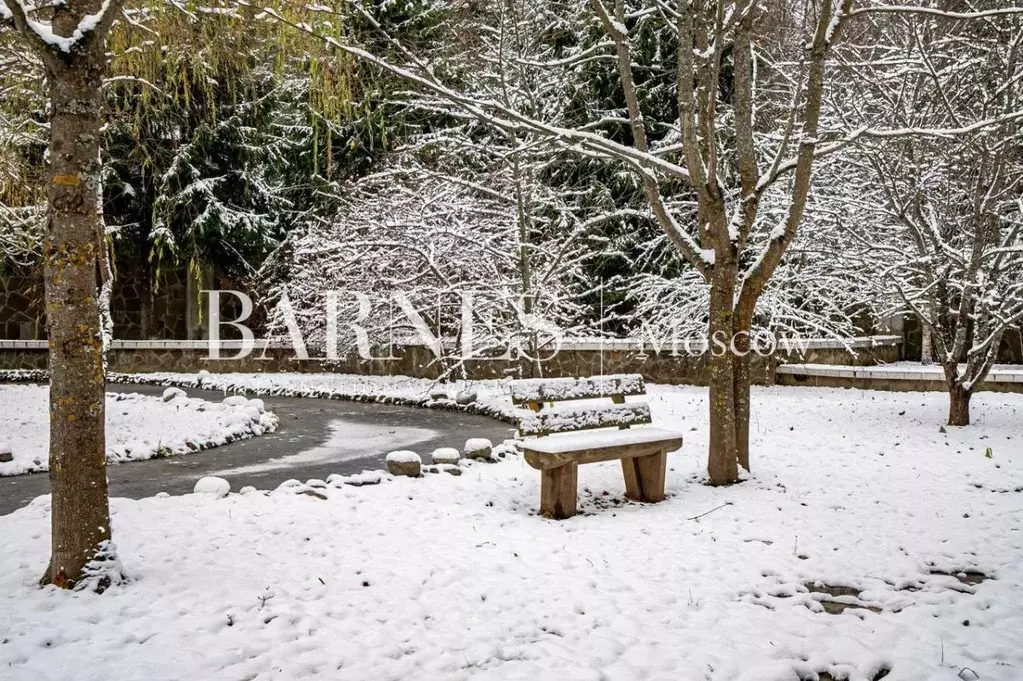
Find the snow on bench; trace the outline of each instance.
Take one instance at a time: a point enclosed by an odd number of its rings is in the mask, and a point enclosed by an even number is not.
[[[558,519],[568,518],[576,513],[578,465],[621,459],[627,497],[640,501],[657,502],[663,499],[667,453],[681,448],[684,439],[680,433],[656,428],[629,428],[651,423],[649,404],[636,402],[626,403],[625,396],[645,395],[645,385],[640,375],[618,375],[580,379],[533,379],[513,382],[511,386],[513,401],[517,404],[526,404],[533,413],[520,420],[519,433],[525,436],[539,436],[524,443],[524,459],[533,467],[541,471],[541,515]],[[612,405],[553,405],[554,402],[611,397]],[[603,428],[619,429],[580,433]]]
[[[645,385],[641,374],[627,375],[623,374],[584,378],[528,379],[511,382],[511,398],[515,405],[617,396],[633,396],[645,394]]]
[[[649,424],[652,422],[649,405],[642,403],[623,403],[594,407],[578,406],[574,405],[544,409],[520,421],[519,431],[522,436],[541,436],[550,434],[602,428]]]

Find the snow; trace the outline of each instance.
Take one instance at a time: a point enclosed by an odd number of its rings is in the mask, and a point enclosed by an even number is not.
[[[21,6],[28,27],[47,44],[54,46],[66,53],[70,53],[77,43],[89,33],[95,30],[103,19],[111,4],[111,0],[105,0],[97,13],[83,16],[77,27],[69,37],[61,36],[54,33],[51,25],[37,20],[28,15],[28,9],[18,0],[11,0]],[[11,10],[0,2],[0,16],[11,18]]]
[[[428,379],[413,378],[405,376],[371,376],[325,373],[243,373],[217,374],[201,371],[197,373],[159,372],[143,374],[114,374],[110,380],[120,383],[136,383],[152,385],[170,385],[208,390],[266,395],[344,399],[354,401],[374,402],[479,412],[497,416],[515,413],[505,399],[494,400],[508,395],[507,385],[501,381],[454,382],[457,389],[451,392],[473,392],[477,394],[477,403],[470,405],[459,405],[449,400],[436,400],[430,397],[438,392],[438,384]]]
[[[945,381],[944,371],[941,365],[937,364],[924,365],[917,362],[895,362],[882,365],[862,366],[803,363],[784,364],[777,368],[779,373],[819,376],[836,376],[852,378],[865,378],[911,380]],[[1023,367],[1016,365],[1001,365],[995,364],[991,369],[983,384],[998,383],[1023,383]]]
[[[230,483],[223,478],[211,476],[206,476],[196,482],[193,492],[196,494],[209,494],[219,498],[226,497],[230,491]]]
[[[279,424],[276,415],[266,412],[262,402],[241,397],[230,404],[213,402],[177,395],[169,402],[162,397],[123,393],[107,393],[107,461],[115,463],[189,454],[234,441],[273,432]],[[49,423],[48,418],[48,387],[35,385],[0,385],[0,439],[10,443],[14,461],[0,464],[0,477],[48,470]]]
[[[405,450],[400,450],[396,451],[393,451],[387,454],[386,459],[387,462],[400,463],[421,463],[421,458],[416,452]]]
[[[1023,664],[1021,491],[1023,487],[1023,396],[983,393],[974,397],[975,426],[940,432],[946,409],[944,394],[777,387],[753,389],[753,479],[719,489],[702,484],[707,441],[705,388],[649,386],[655,425],[685,430],[685,447],[669,456],[667,500],[654,506],[624,502],[621,467],[616,460],[579,469],[580,515],[560,523],[537,517],[540,475],[515,455],[491,464],[470,463],[464,474],[389,479],[370,487],[353,487],[335,479],[316,491],[327,499],[291,491],[113,501],[113,537],[132,582],[99,595],[36,588],[36,580],[49,555],[49,501],[45,497],[0,520],[0,664],[6,678],[40,680],[169,678],[298,680],[319,678],[464,680],[633,679],[696,681],[797,681],[821,674],[862,681],[889,667],[888,681],[957,681],[966,666],[984,681],[1015,681]],[[860,590],[837,600],[875,607],[828,614],[811,588],[818,582]],[[992,578],[972,587],[935,572],[982,571]]]
[[[522,435],[537,435],[569,431],[649,423],[651,418],[649,405],[641,402],[632,403],[587,405],[563,405],[544,409],[539,412],[532,413],[521,420],[519,430]]]
[[[684,439],[684,434],[679,431],[645,427],[621,430],[566,434],[526,440],[523,445],[528,450],[544,453],[554,454],[589,449],[608,447],[618,447],[636,444],[645,444],[675,439]]]
[[[582,378],[528,379],[511,382],[512,398],[517,402],[538,402],[572,400],[600,396],[643,394],[644,390],[644,383],[641,375],[635,374],[621,374]]]

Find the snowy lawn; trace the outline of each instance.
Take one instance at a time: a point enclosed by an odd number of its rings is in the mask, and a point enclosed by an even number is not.
[[[689,440],[669,461],[668,500],[658,505],[622,504],[623,483],[617,461],[580,468],[581,515],[559,523],[538,518],[539,475],[515,455],[496,464],[472,463],[461,477],[439,474],[363,487],[325,486],[326,501],[293,485],[279,492],[114,501],[113,535],[134,582],[99,595],[36,589],[48,555],[48,499],[0,519],[0,678],[37,680],[200,679],[514,680],[622,679],[789,681],[828,678],[864,681],[888,672],[888,681],[1019,680],[1023,670],[1023,396],[980,394],[975,399],[976,426],[940,432],[945,395],[800,388],[754,389],[754,479],[723,490],[701,485],[706,434],[704,389],[651,386],[655,425],[684,429]]]
[[[264,409],[262,401],[235,396],[218,403],[188,397],[180,390],[171,387],[165,394],[168,399],[134,393],[107,393],[107,458],[109,462],[122,462],[193,453],[233,441],[272,432],[277,426],[277,417]],[[0,385],[0,443],[7,443],[12,451],[13,461],[0,464],[0,476],[48,470],[49,419],[48,414],[48,387],[36,385]]]

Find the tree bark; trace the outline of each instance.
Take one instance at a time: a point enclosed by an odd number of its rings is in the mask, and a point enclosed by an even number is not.
[[[48,169],[49,211],[44,264],[51,378],[50,393],[50,476],[52,495],[52,549],[50,567],[41,581],[69,589],[82,579],[86,565],[103,553],[104,544],[111,538],[105,456],[105,389],[100,312],[97,296],[99,249],[103,248],[102,193],[100,153],[101,149],[103,53],[102,43],[83,53],[47,60],[51,108],[51,138]]]
[[[738,464],[735,386],[735,365],[731,347],[733,335],[733,315],[735,278],[734,273],[735,265],[731,263],[719,263],[714,270],[714,280],[710,295],[710,321],[708,330],[709,396],[709,414],[710,422],[708,464],[708,474],[712,485],[727,485],[738,481]]]
[[[948,421],[948,425],[953,426],[966,426],[970,425],[970,402],[972,395],[972,391],[964,389],[961,385],[954,385],[949,388],[950,403]]]
[[[932,327],[927,321],[921,318],[920,320],[921,328],[921,364],[926,365],[933,364],[934,360],[933,342],[932,335]]]
[[[733,327],[734,337],[732,345],[735,351],[733,373],[736,428],[736,448],[738,465],[750,472],[750,454],[749,431],[750,414],[751,366],[750,350],[751,346],[750,332],[752,312],[747,315],[743,310],[737,310]]]

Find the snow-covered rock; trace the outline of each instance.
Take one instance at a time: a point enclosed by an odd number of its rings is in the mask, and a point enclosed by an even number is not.
[[[230,484],[226,479],[210,476],[202,478],[196,482],[193,492],[197,494],[209,494],[221,498],[226,497],[230,491]]]
[[[478,394],[474,391],[462,391],[456,394],[456,403],[463,406],[471,404],[477,401]]]
[[[222,403],[226,406],[235,407],[246,406],[251,401],[243,395],[234,395],[223,399]]]
[[[326,482],[329,486],[338,487],[345,485],[356,487],[367,485],[378,485],[382,480],[382,476],[381,472],[375,471],[363,471],[362,473],[346,476],[335,474],[329,475]]]
[[[398,476],[419,477],[422,473],[422,464],[421,457],[414,452],[405,450],[400,450],[389,453],[386,458],[388,472],[394,475]]]
[[[461,457],[460,453],[457,449],[450,447],[443,447],[433,451],[431,457],[434,464],[457,464]]]
[[[466,441],[464,448],[465,457],[469,459],[476,459],[491,460],[493,451],[493,444],[489,439],[483,438],[471,438]]]
[[[162,398],[164,402],[169,402],[181,397],[188,397],[185,391],[179,388],[173,387],[169,387],[163,391]]]
[[[13,461],[13,451],[9,443],[0,441],[0,463],[8,463]]]
[[[239,494],[244,495],[252,494],[257,492],[257,489],[253,486],[244,486],[239,490]]]

